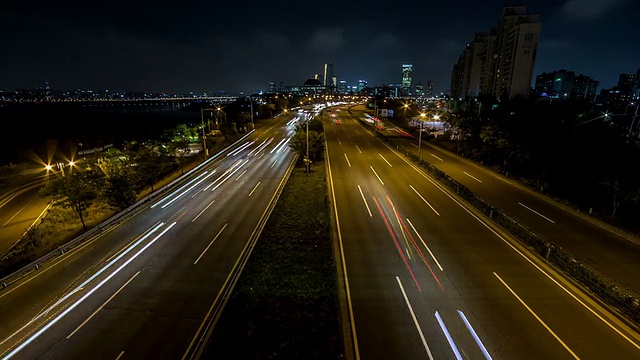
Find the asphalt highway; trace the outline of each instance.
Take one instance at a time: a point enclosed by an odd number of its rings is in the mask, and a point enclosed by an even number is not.
[[[617,317],[536,256],[418,168],[398,152],[384,144],[362,122],[343,110],[338,113],[339,125],[331,117],[325,116],[330,185],[335,220],[336,240],[342,262],[347,317],[350,321],[354,359],[637,359],[640,355],[640,336]]]
[[[554,244],[562,248],[595,271],[627,290],[632,295],[640,299],[640,273],[637,268],[640,263],[640,238],[573,209],[562,203],[529,188],[510,178],[423,140],[420,151],[422,158],[468,188],[480,197]],[[417,139],[397,137],[393,140],[402,145],[406,150],[418,154]]]
[[[3,195],[0,200],[0,257],[4,256],[19,240],[29,228],[43,216],[49,205],[50,197],[41,197],[37,194],[42,185],[36,184],[12,193]]]
[[[215,156],[170,188],[143,204],[126,218],[68,252],[53,259],[0,292],[0,359],[196,359],[205,337],[224,307],[225,300],[251,251],[284,183],[283,178],[293,164],[294,156],[287,144],[294,132],[293,126],[286,123],[291,119],[283,117],[265,122],[240,141]]]

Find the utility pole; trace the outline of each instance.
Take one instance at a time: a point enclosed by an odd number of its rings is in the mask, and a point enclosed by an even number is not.
[[[252,130],[253,128],[254,130],[254,118],[253,105],[253,101],[251,97],[250,98],[251,115]]]
[[[205,159],[208,159],[209,155],[208,154],[208,150],[206,144],[206,135],[203,116],[204,108],[201,108],[201,114],[202,128],[203,146],[204,151],[205,155]]]
[[[309,117],[307,114],[306,129],[306,156],[305,160],[306,168],[306,173],[309,174],[310,172],[310,167],[309,148],[309,128],[308,130],[309,124]]]

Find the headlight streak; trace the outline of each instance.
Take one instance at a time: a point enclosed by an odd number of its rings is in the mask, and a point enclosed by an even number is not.
[[[434,272],[432,268],[423,253],[421,249],[415,240],[411,233],[402,219],[398,214],[394,204],[387,195],[387,199],[393,210],[404,234],[408,234],[415,248],[419,254],[421,258],[438,284],[442,292],[444,292],[444,288],[440,281],[438,277]],[[410,246],[408,243],[407,245],[409,248]]]
[[[426,203],[439,217],[440,215],[435,209],[420,193],[411,185],[410,184],[410,188]]]
[[[155,204],[151,205],[151,209],[158,205],[162,203],[173,196],[192,183],[196,181],[201,177],[205,175],[207,175],[205,178],[215,173],[215,170],[208,175],[207,176],[208,171],[205,171],[189,182],[173,192],[157,202]]]
[[[277,153],[278,153],[283,149],[285,148],[287,144],[291,139],[291,137],[287,138],[286,140],[280,147],[276,152]]]
[[[3,359],[8,359],[12,357],[36,339],[70,312],[79,305],[87,298],[96,291],[125,267],[135,259],[169,230],[177,223],[174,222],[165,229],[152,240],[148,243],[100,282],[79,299],[72,304],[66,309],[50,321],[39,330],[24,341],[16,348],[6,355]],[[82,284],[86,284],[89,280],[94,278],[111,266],[114,262],[118,260],[159,228],[165,224],[161,223],[151,231],[110,263],[106,265],[89,279]]]
[[[404,254],[395,234],[392,229],[376,197],[373,197],[374,200],[383,219],[394,242],[399,253],[411,275],[419,291],[422,292],[421,288]]]
[[[367,202],[365,197],[360,186],[361,185],[357,185],[361,196],[368,212],[370,217],[374,217],[373,216]]]
[[[284,138],[269,152],[271,153],[275,152],[279,147],[285,140]]]
[[[207,178],[215,173],[215,171],[205,177],[201,179],[190,187],[179,194],[165,204],[161,206],[162,209],[166,208],[169,205],[180,198],[194,188],[207,179]],[[185,186],[188,185],[187,183]]]
[[[448,331],[438,311],[437,312],[436,310],[435,315],[440,326],[450,346],[456,357],[456,359],[461,360],[463,359],[460,353]]]
[[[378,175],[372,166],[370,166],[370,168],[378,179],[383,186],[384,186],[384,183]]]
[[[471,325],[462,311],[458,310],[457,311],[459,315],[462,319],[465,324],[465,325],[472,335],[477,344],[480,348],[482,352],[487,360],[492,360],[492,358],[486,349],[484,345]]]
[[[245,160],[244,162],[228,175],[214,187],[210,190],[213,191],[215,190],[221,185],[228,179],[232,176],[250,160]]]
[[[421,241],[423,245],[428,251],[441,271],[444,271],[442,267],[434,255],[431,251],[429,247],[427,246],[425,242],[409,219],[408,218],[406,219],[418,237]]]
[[[212,240],[199,256],[195,261],[194,264],[195,266],[204,255],[208,250],[210,247],[217,239],[225,229],[227,227],[228,223],[225,223],[224,225],[218,232]]]
[[[138,271],[114,293],[100,306],[88,317],[69,334],[66,338],[68,340],[88,322],[101,310],[119,293],[132,281],[133,281],[135,277],[141,273]]]
[[[258,182],[251,191],[248,196],[250,197],[258,187],[261,183],[262,182]]]
[[[226,155],[229,156],[234,156],[238,154],[255,142],[251,141],[244,144],[232,152]]]
[[[396,280],[401,291],[406,304],[409,309],[411,316],[419,334],[423,344],[426,350],[430,360],[434,360],[433,356],[428,345],[422,330],[419,324],[416,316],[410,303],[400,279],[397,275]]]
[[[247,156],[250,156],[261,147],[268,141],[266,140],[265,140],[255,148],[248,153]]]
[[[267,141],[264,141],[264,142],[249,153],[248,156],[250,156],[254,154],[255,153],[254,157],[255,156],[256,156],[270,144],[274,139],[275,138],[271,138]]]
[[[349,167],[351,167],[351,165],[346,153],[344,153],[344,156]]]
[[[68,293],[45,310],[33,318],[23,326],[8,337],[0,342],[0,345],[4,344],[7,341],[20,332],[35,321],[47,314],[51,311],[57,306],[72,295],[77,292],[81,290],[88,283],[114,263],[124,256],[128,252],[149,236],[165,223],[160,222],[142,237],[136,241],[130,246],[125,250],[121,252],[117,257],[113,259],[108,261],[107,265],[103,266],[98,272],[83,282]]]
[[[570,291],[557,280],[554,278],[531,259],[495,230],[466,207],[434,181],[425,174],[422,170],[405,158],[400,156],[401,159],[415,170],[442,192],[442,193],[448,197],[462,209],[475,219],[515,252],[568,295],[581,305],[607,326],[636,348],[640,350],[640,345],[633,340],[601,315]],[[386,145],[392,152],[396,150]]]
[[[202,191],[206,191],[207,190],[212,186],[214,185],[219,181],[224,178],[224,176],[230,172],[244,161],[241,159],[239,159],[235,162],[221,175],[211,183],[204,188],[203,187]]]

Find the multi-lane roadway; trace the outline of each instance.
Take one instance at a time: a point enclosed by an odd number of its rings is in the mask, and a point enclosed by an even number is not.
[[[402,155],[379,140],[364,123],[343,110],[339,112],[340,125],[328,118],[325,129],[337,242],[340,252],[347,316],[350,322],[354,358],[361,359],[634,359],[640,357],[640,339],[635,331],[537,257],[415,166]]]
[[[141,205],[124,219],[65,253],[43,264],[40,268],[0,291],[0,359],[196,359],[230,292],[284,184],[286,176],[292,168],[295,156],[287,145],[295,130],[287,118],[265,121],[240,141],[218,154],[177,183]]]

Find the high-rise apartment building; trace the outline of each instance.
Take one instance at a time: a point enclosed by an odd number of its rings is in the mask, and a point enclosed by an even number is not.
[[[538,15],[526,14],[526,6],[504,6],[502,16],[497,26],[484,33],[476,33],[473,40],[465,48],[453,68],[451,84],[451,97],[458,99],[463,99],[467,97],[474,97],[480,94],[487,94],[499,98],[505,98],[510,99],[517,95],[527,98],[529,97],[541,24]]]
[[[410,95],[411,91],[412,79],[413,65],[411,64],[403,64],[402,67],[402,89],[403,95],[407,96]]]

